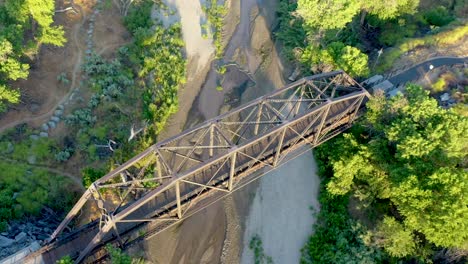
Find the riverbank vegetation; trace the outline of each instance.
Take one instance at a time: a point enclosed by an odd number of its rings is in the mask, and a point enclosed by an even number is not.
[[[133,38],[129,43],[117,49],[113,56],[105,58],[95,53],[88,53],[82,67],[82,73],[87,77],[80,84],[80,92],[74,106],[64,120],[65,135],[57,135],[49,137],[38,137],[39,132],[22,125],[0,136],[0,168],[8,172],[0,177],[0,229],[5,228],[8,222],[22,217],[38,215],[40,210],[46,206],[53,209],[58,215],[67,211],[76,199],[80,190],[70,187],[74,184],[67,177],[57,176],[63,169],[80,167],[84,187],[87,187],[110,170],[156,142],[158,135],[165,125],[170,115],[178,109],[178,89],[185,81],[186,62],[183,53],[184,44],[179,23],[166,27],[159,21],[150,17],[154,2],[150,0],[134,2],[123,22]],[[79,180],[79,175],[67,175],[75,180]]]
[[[323,180],[320,201],[322,206],[314,232],[303,250],[302,263],[318,262],[323,263],[431,263],[464,263],[468,256],[468,209],[466,205],[468,201],[468,179],[466,157],[468,146],[468,119],[450,109],[444,109],[419,86],[407,85],[407,96],[399,95],[391,99],[386,99],[381,95],[374,98],[367,104],[368,110],[364,117],[350,131],[318,147],[315,153]]]
[[[42,44],[49,44],[62,47],[65,42],[64,32],[62,27],[53,25],[53,17],[55,9],[55,0],[48,0],[40,2],[31,0],[22,1],[14,0],[5,0],[0,3],[0,113],[5,112],[9,104],[15,104],[20,102],[20,93],[19,89],[13,82],[19,79],[27,79],[31,62],[39,51]]]
[[[421,0],[384,2],[380,1],[370,1],[350,0],[332,2],[328,1],[306,0],[292,1],[281,0],[278,13],[280,20],[279,28],[276,33],[276,37],[283,42],[285,55],[291,60],[297,63],[304,73],[317,73],[340,69],[347,71],[352,77],[366,77],[372,72],[382,72],[389,69],[395,60],[406,52],[421,46],[436,45],[447,45],[455,43],[466,35],[467,24],[465,15],[468,11],[468,7],[464,0],[443,1]]]

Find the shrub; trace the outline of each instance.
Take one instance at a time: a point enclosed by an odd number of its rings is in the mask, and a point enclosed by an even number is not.
[[[105,175],[105,173],[103,170],[91,168],[92,167],[87,167],[82,170],[82,177],[83,185],[87,188],[94,182],[99,179]]]
[[[448,11],[444,6],[438,6],[424,13],[424,19],[431,25],[437,26],[439,27],[444,26],[448,24],[454,20],[454,18]]]

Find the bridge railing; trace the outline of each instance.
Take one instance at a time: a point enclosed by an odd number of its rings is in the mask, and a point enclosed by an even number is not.
[[[356,117],[360,108],[369,96],[368,92],[342,71],[337,71],[304,78],[296,82],[205,122],[194,128],[152,146],[93,183],[83,195],[52,235],[52,240],[56,239],[87,204],[91,203],[96,210],[96,216],[99,222],[94,238],[76,250],[81,252],[78,262],[82,259],[113,230],[116,235],[129,229],[137,223],[148,222],[172,222],[183,218],[185,213],[196,204],[197,198],[208,190],[231,192],[242,176],[262,166],[275,166],[282,160],[284,152],[304,144],[318,145],[349,127]]]

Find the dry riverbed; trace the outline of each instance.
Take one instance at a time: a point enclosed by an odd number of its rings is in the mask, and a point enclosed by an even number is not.
[[[213,204],[179,224],[129,249],[130,254],[141,256],[154,263],[255,263],[248,245],[253,235],[258,234],[262,240],[266,254],[271,256],[275,263],[293,263],[299,261],[300,250],[312,230],[313,219],[310,207],[318,208],[317,195],[319,183],[312,154],[308,152],[226,198]],[[177,12],[166,20],[169,22],[181,20],[188,59],[188,81],[180,93],[180,111],[171,118],[170,124],[163,133],[162,138],[166,138],[229,109],[285,85],[284,77],[291,73],[291,69],[282,63],[272,38],[271,30],[276,24],[275,12],[279,1],[238,0],[225,2],[230,12],[225,18],[224,38],[225,52],[218,64],[229,65],[225,74],[220,77],[213,62],[212,39],[202,38],[200,29],[205,20],[201,7],[203,1],[167,0],[167,4]],[[220,84],[224,89],[216,89]]]

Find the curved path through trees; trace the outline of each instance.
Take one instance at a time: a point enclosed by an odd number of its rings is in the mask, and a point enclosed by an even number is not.
[[[77,48],[77,52],[75,56],[76,57],[76,61],[72,72],[71,85],[68,92],[64,97],[51,107],[49,111],[39,115],[33,115],[25,118],[19,119],[13,122],[0,126],[0,133],[2,133],[6,130],[14,127],[21,124],[43,119],[49,118],[55,111],[57,106],[66,102],[67,99],[75,89],[77,81],[77,76],[81,69],[83,53],[82,49],[80,47],[78,34],[83,27],[87,17],[81,6],[77,5],[73,7],[78,11],[81,16],[81,23],[74,25],[72,35],[72,39],[75,44]]]
[[[461,58],[459,57],[434,57],[416,65],[409,68],[400,73],[389,78],[388,79],[391,83],[397,86],[413,80],[423,78],[425,74],[427,74],[430,70],[430,65],[434,65],[434,68],[442,66],[450,66],[455,64],[459,64],[468,63],[468,57]]]

